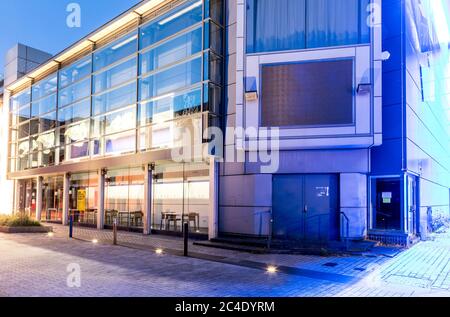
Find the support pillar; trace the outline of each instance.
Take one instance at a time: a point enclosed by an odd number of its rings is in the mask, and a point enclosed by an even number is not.
[[[152,206],[152,202],[153,178],[154,164],[149,164],[151,165],[146,165],[144,171],[145,175],[144,186],[144,202],[143,231],[143,235],[151,235],[151,224]]]
[[[219,186],[219,164],[214,156],[210,156],[209,173],[209,211],[208,239],[213,239],[218,237],[218,215],[219,213],[218,208]]]
[[[97,229],[101,230],[102,229],[104,228],[105,216],[104,203],[105,183],[106,169],[102,169],[98,171],[98,197],[99,201],[98,201],[97,222]]]
[[[37,179],[36,198],[36,220],[41,221],[42,216],[43,196],[43,178],[40,176],[38,176]]]
[[[64,175],[63,188],[63,201],[62,220],[62,224],[66,227],[69,223],[69,218],[68,220],[69,212],[69,197],[70,177],[70,173],[65,173]]]

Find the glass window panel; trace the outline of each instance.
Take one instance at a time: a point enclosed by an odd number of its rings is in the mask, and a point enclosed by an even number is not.
[[[40,119],[41,132],[43,132],[47,131],[56,127],[57,120],[56,119],[56,112],[52,112],[41,116]]]
[[[30,121],[30,135],[33,135],[39,133],[39,119],[34,119]]]
[[[205,61],[208,61],[208,55],[209,57],[209,67],[205,67],[204,75],[209,77],[204,79],[206,80],[210,80],[215,83],[218,84],[222,83],[222,77],[223,69],[222,58],[213,53],[212,53],[205,55]]]
[[[202,0],[192,0],[194,1],[189,1],[183,5],[179,6],[170,12],[160,17],[141,28],[140,48],[143,48],[152,45],[193,25],[201,21],[202,21]]]
[[[22,171],[20,170],[25,170],[29,168],[29,156],[27,155],[23,156],[22,156],[17,159],[17,170]]]
[[[100,74],[94,76],[94,93],[98,93],[105,90],[121,84],[134,78],[137,74],[137,58],[133,58],[129,60],[112,68],[105,71]]]
[[[65,132],[65,144],[69,144],[75,142],[86,140],[89,138],[89,120],[87,120],[71,126],[66,129]]]
[[[94,71],[97,71],[119,60],[128,56],[137,51],[137,34],[133,33],[114,42],[101,50],[94,53]]]
[[[79,121],[85,119],[89,119],[91,111],[90,106],[90,99],[87,100],[80,102],[68,107],[59,110],[58,115],[58,120],[60,125],[64,125]]]
[[[223,11],[223,1],[221,0],[206,0],[205,3],[205,17],[211,17],[211,19],[218,23],[218,24],[223,25],[223,20],[224,16]]]
[[[205,26],[205,40],[207,37],[208,41],[205,41],[205,49],[210,48],[216,53],[221,54],[222,54],[223,50],[223,29],[215,24],[216,23],[212,23],[208,22]]]
[[[202,29],[200,27],[165,43],[140,55],[140,74],[144,74],[186,58],[201,51],[202,35]]]
[[[35,168],[39,167],[39,152],[35,152],[30,154],[30,164],[31,168]]]
[[[66,106],[70,104],[78,101],[89,96],[91,92],[91,80],[92,79],[88,78],[78,83],[63,89],[59,93],[59,108]]]
[[[293,49],[301,49],[305,48],[305,26],[306,4],[306,0],[279,0],[275,1],[269,0],[247,0],[247,50],[249,53],[269,51],[277,51]]]
[[[187,131],[191,140],[191,146],[201,144],[202,140],[202,118],[200,114],[187,117],[169,121],[159,122],[154,122],[154,124],[140,129],[140,149],[142,150],[160,148],[173,148],[179,146],[186,146],[185,141],[187,141],[179,136],[186,136]]]
[[[46,133],[39,135],[36,139],[36,141],[40,150],[47,150],[55,147],[55,140],[56,142],[55,136],[55,132],[49,132],[51,133]]]
[[[288,50],[365,43],[369,43],[369,27],[365,22],[368,14],[367,9],[368,0],[281,0],[277,1],[265,0],[247,0],[247,49],[248,53]]]
[[[13,111],[14,111],[20,108],[29,103],[30,103],[31,99],[31,91],[30,89],[26,89],[26,90],[18,94],[11,97],[10,100],[10,110]]]
[[[106,112],[119,108],[119,107],[134,104],[136,101],[136,81],[126,85],[98,96],[94,96],[93,113],[95,115],[100,114]]]
[[[41,166],[45,167],[47,166],[51,166],[55,165],[56,160],[55,162],[56,156],[55,149],[48,149],[50,150],[45,150],[41,152],[40,151],[41,159]]]
[[[35,117],[40,115],[51,111],[56,109],[56,94],[53,94],[53,95],[46,97],[45,98],[38,101],[32,103],[31,112],[32,117]]]
[[[18,127],[18,138],[21,139],[30,135],[30,126],[28,121],[27,123],[23,124]]]
[[[220,115],[220,109],[222,109],[222,91],[221,87],[213,84],[205,84],[204,87],[204,106],[203,111],[208,111],[214,113],[212,114]]]
[[[116,112],[109,115],[105,116],[105,134],[111,134],[131,129],[136,128],[136,107],[134,106],[123,111]]]
[[[179,89],[193,85],[201,81],[201,69],[202,59],[198,58],[173,67],[169,69],[148,77],[144,78],[140,80],[140,100],[144,100],[163,95]]]
[[[18,155],[20,156],[29,153],[30,149],[30,143],[29,139],[25,139],[25,140],[20,141],[18,147]]]
[[[102,153],[102,144],[101,140],[96,139],[91,141],[91,155],[95,156],[97,155],[101,155]]]
[[[105,153],[111,154],[114,153],[121,153],[132,152],[136,150],[136,130],[133,130],[122,133],[112,135],[105,137]]]
[[[45,79],[44,79],[37,83],[32,86],[32,101],[35,101],[48,95],[57,91],[57,75],[53,74]]]
[[[66,87],[71,84],[78,81],[87,76],[91,73],[91,56],[89,55],[88,57],[81,60],[72,65],[65,68],[59,71],[59,87],[62,88]]]
[[[30,138],[30,150],[31,152],[36,151],[39,149],[38,136]]]
[[[99,138],[104,134],[105,118],[104,116],[100,116],[100,117],[93,118],[91,124],[91,138]]]
[[[330,125],[353,124],[353,60],[337,60],[335,61],[310,62],[294,64],[267,65],[262,67],[262,126],[290,126],[313,125]]]
[[[141,103],[139,106],[139,123],[141,126],[149,124],[153,122],[162,122],[173,119],[175,116],[188,115],[194,113],[199,112],[201,107],[201,89],[199,88],[194,90],[181,93],[145,103]]]
[[[316,0],[312,1],[308,1],[308,5],[307,28],[308,32],[307,37],[307,47],[320,47],[344,45],[355,44],[359,43],[359,9],[358,4],[359,0]]]
[[[19,110],[18,114],[19,116],[19,120],[18,118],[19,123],[23,122],[30,119],[31,117],[31,106],[29,105],[24,107],[23,107]]]
[[[66,160],[76,159],[86,157],[89,155],[89,142],[79,142],[81,143],[77,143],[67,146],[66,147]]]

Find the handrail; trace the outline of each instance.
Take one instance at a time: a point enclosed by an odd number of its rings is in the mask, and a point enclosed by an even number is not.
[[[349,248],[349,225],[350,221],[348,217],[345,213],[341,211],[340,214],[341,234],[341,239],[345,239],[346,246],[347,252]],[[346,223],[345,229],[346,231],[345,236],[344,238],[343,232],[342,219],[344,219]]]
[[[269,210],[257,211],[252,214],[257,215],[259,215],[259,235],[260,237],[263,236],[262,233],[262,216],[265,214],[269,214],[269,221],[268,226],[269,226],[268,230],[267,239],[267,247],[269,250],[271,246],[273,227],[273,214],[271,209],[267,209]]]

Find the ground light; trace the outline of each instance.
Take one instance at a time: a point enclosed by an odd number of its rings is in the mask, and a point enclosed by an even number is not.
[[[97,239],[93,239],[92,242],[93,244],[97,244],[98,242],[98,240]]]
[[[268,266],[266,270],[267,270],[268,273],[272,274],[277,273],[278,269],[277,271],[277,267],[273,266]]]
[[[159,248],[155,250],[155,253],[159,255],[163,253],[163,250]]]
[[[54,235],[54,233],[52,232],[48,232],[47,235],[49,237],[53,237]]]

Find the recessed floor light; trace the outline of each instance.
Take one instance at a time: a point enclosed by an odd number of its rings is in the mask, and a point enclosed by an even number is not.
[[[273,274],[277,272],[277,270],[278,272],[277,267],[273,266],[268,266],[267,268],[267,272],[271,274]]]

